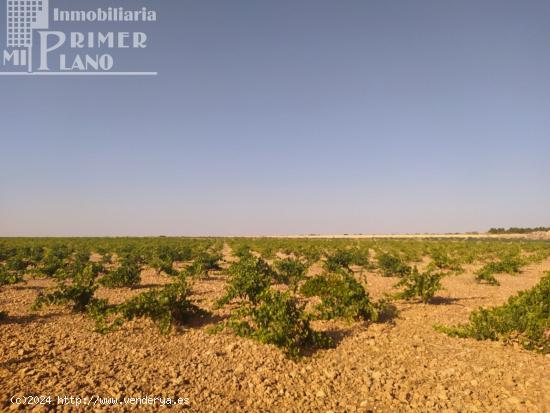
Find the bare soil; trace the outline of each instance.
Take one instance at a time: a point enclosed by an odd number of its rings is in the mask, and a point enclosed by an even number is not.
[[[276,238],[293,238],[332,239],[420,239],[506,239],[514,239],[518,240],[522,239],[533,240],[550,240],[550,231],[538,231],[530,233],[516,233],[494,234],[481,232],[461,233],[425,233],[403,234],[319,234],[297,235],[290,235],[276,236]]]
[[[469,312],[479,307],[501,304],[512,294],[535,285],[546,270],[550,269],[550,260],[527,268],[519,276],[499,275],[500,287],[476,284],[471,266],[464,274],[445,278],[445,289],[428,305],[398,301],[399,316],[393,323],[377,324],[334,322],[317,322],[314,326],[331,332],[338,342],[336,349],[318,351],[296,362],[285,358],[277,348],[236,337],[229,333],[210,334],[206,330],[227,313],[222,311],[163,337],[149,320],[128,321],[119,331],[105,335],[94,333],[92,320],[63,308],[50,308],[34,313],[29,310],[38,292],[53,285],[51,281],[28,279],[26,284],[3,288],[0,294],[1,308],[9,312],[9,318],[0,324],[0,410],[29,410],[33,407],[12,405],[9,400],[14,395],[38,395],[112,398],[153,396],[188,397],[191,403],[188,411],[211,412],[524,412],[550,412],[550,357],[496,342],[452,338],[434,331],[433,324],[452,324],[467,321]],[[200,307],[210,309],[214,300],[223,294],[226,275],[222,272],[196,283],[193,298]],[[148,270],[143,273],[142,288],[134,289],[101,290],[99,295],[116,302],[149,288],[169,282],[169,278]],[[378,298],[391,291],[397,279],[381,277],[373,273],[365,273],[358,278],[366,281],[371,297]],[[76,406],[36,406],[35,411],[76,411]],[[139,408],[96,405],[92,411],[132,411]],[[139,407],[140,411],[158,411],[158,406]]]

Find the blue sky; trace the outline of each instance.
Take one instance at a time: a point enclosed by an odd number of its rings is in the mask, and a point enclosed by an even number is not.
[[[140,25],[151,37],[150,47],[142,55],[123,57],[123,63],[160,71],[158,77],[138,78],[0,78],[0,235],[240,235],[330,233],[450,232],[488,229],[494,226],[549,226],[550,186],[550,3],[546,1],[323,1],[170,1],[117,2],[129,8],[138,3],[158,9],[159,23]],[[51,1],[54,5],[79,4],[88,9],[113,2]]]

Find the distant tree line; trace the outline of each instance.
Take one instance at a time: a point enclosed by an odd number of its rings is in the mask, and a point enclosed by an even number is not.
[[[527,228],[511,227],[507,229],[503,228],[491,228],[488,232],[488,233],[493,234],[522,234],[538,232],[543,232],[550,231],[550,227],[543,227]]]

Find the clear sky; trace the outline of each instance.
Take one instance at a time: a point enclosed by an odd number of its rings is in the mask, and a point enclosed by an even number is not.
[[[259,234],[437,232],[484,230],[494,226],[550,226],[550,2],[546,0],[412,0],[287,0],[116,1],[117,6],[147,5],[158,9],[159,23],[142,25],[152,39],[144,61],[136,62],[160,73],[156,78],[104,78],[0,77],[0,235],[250,235]],[[54,5],[82,3],[88,9],[114,1],[50,1]],[[0,27],[2,50],[6,31]]]

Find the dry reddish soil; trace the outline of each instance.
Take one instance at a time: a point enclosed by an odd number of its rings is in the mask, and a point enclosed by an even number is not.
[[[129,321],[118,331],[104,336],[93,332],[93,322],[84,316],[73,314],[63,308],[47,308],[35,314],[28,309],[39,292],[52,285],[51,281],[28,279],[26,284],[3,288],[0,294],[0,307],[9,313],[9,319],[0,325],[0,410],[75,411],[76,406],[19,406],[9,403],[12,396],[30,395],[116,398],[153,396],[190,398],[188,411],[211,412],[524,412],[550,412],[550,357],[496,342],[452,338],[434,331],[432,325],[465,322],[471,311],[479,307],[500,304],[517,291],[532,287],[550,267],[550,260],[527,268],[519,276],[499,275],[500,287],[481,285],[474,282],[472,273],[476,267],[469,267],[466,273],[444,279],[445,288],[431,305],[406,302],[397,302],[400,314],[394,323],[374,324],[335,322],[315,322],[314,327],[331,331],[339,343],[335,349],[319,351],[297,362],[287,359],[277,348],[234,336],[230,333],[209,334],[206,329],[226,314],[226,310],[163,337],[149,320]],[[203,308],[210,309],[213,301],[223,294],[226,277],[223,272],[196,283],[193,300]],[[100,295],[116,302],[154,286],[169,282],[168,278],[148,270],[143,272],[142,289],[101,290]],[[366,272],[357,276],[366,283],[372,297],[379,298],[390,291],[397,280]],[[139,408],[127,406],[101,406],[96,404],[91,411],[131,411]],[[141,406],[139,411],[158,411],[160,406]]]
[[[509,233],[503,234],[477,233],[450,233],[446,234],[430,233],[404,234],[341,234],[295,235],[277,236],[274,238],[303,238],[322,239],[331,238],[354,239],[440,239],[518,239],[541,240],[550,240],[550,231],[538,231],[530,233],[522,234]]]

